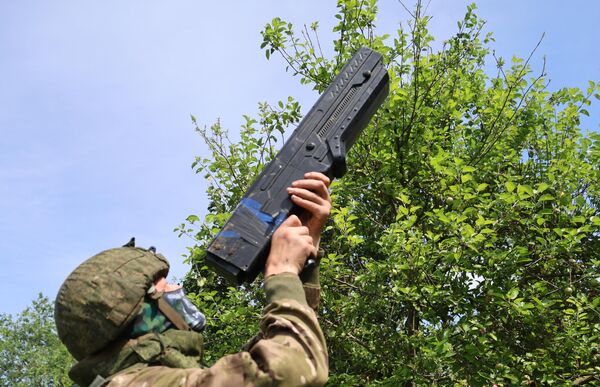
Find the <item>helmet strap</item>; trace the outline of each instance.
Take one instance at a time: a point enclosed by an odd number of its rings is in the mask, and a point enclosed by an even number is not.
[[[169,304],[161,297],[157,301],[158,305],[158,309],[180,330],[185,331],[190,331],[192,330],[179,313]]]

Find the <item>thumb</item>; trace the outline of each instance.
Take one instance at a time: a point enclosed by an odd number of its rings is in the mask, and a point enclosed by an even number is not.
[[[300,220],[297,215],[290,215],[281,225],[281,226],[288,227],[297,227],[302,225],[301,221]]]

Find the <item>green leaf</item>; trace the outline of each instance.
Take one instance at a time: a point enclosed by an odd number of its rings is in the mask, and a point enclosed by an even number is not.
[[[189,223],[193,224],[194,222],[199,221],[199,217],[195,215],[189,215],[186,219]]]
[[[530,197],[534,194],[533,190],[530,186],[526,185],[518,185],[517,190],[517,195],[518,195],[520,199],[525,199]]]
[[[463,238],[470,238],[475,232],[473,228],[468,224],[466,224],[462,227],[461,232]]]
[[[552,201],[556,199],[552,196],[553,195],[548,194],[543,194],[538,198],[538,202],[548,201]]]
[[[515,300],[519,293],[519,289],[517,288],[511,288],[506,295],[506,298],[510,300]]]
[[[404,215],[408,215],[410,212],[408,208],[404,206],[398,206],[398,210],[400,214]]]
[[[539,183],[536,189],[537,192],[540,193],[544,192],[550,186],[546,183],[544,182],[540,182],[542,183]]]
[[[517,185],[512,182],[509,181],[505,183],[505,186],[507,190],[507,192],[513,192]]]
[[[441,220],[442,222],[446,223],[450,223],[451,221],[442,211],[438,211],[437,213],[436,211],[437,218]]]

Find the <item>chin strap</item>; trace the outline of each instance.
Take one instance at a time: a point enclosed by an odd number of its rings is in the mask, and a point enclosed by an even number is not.
[[[163,292],[158,291],[153,284],[147,292],[148,295],[157,302],[158,308],[166,318],[168,318],[170,322],[174,324],[177,329],[184,331],[193,331],[181,315],[167,302],[162,298]]]
[[[180,314],[169,304],[164,300],[161,295],[157,300],[159,310],[180,330],[185,331],[190,331],[192,330],[189,325],[188,325]]]

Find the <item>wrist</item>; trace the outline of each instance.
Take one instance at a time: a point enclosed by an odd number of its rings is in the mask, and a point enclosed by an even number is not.
[[[280,264],[266,262],[268,263],[265,265],[264,274],[265,278],[275,275],[284,273],[288,273],[297,275],[299,274],[299,270],[297,266],[288,264]]]

